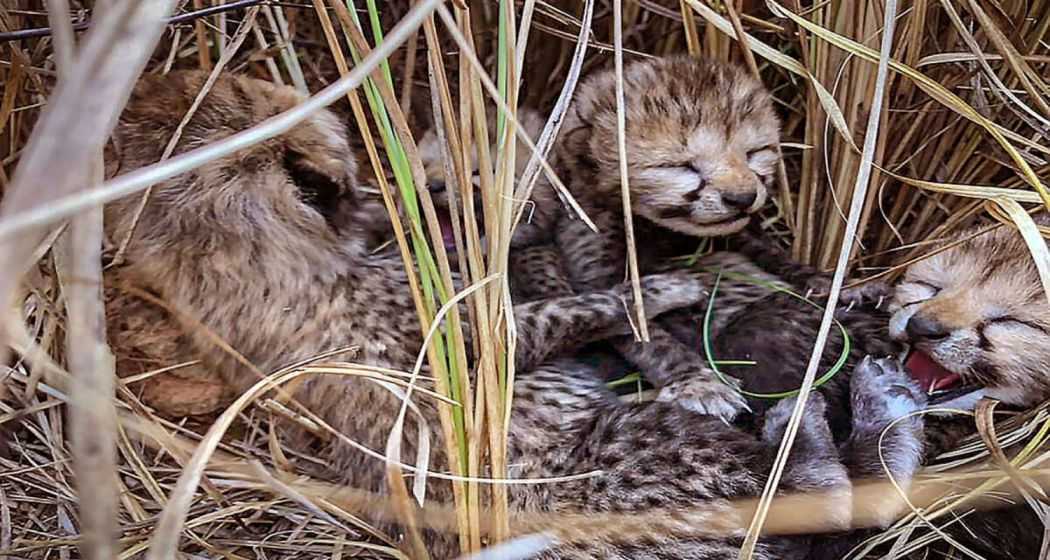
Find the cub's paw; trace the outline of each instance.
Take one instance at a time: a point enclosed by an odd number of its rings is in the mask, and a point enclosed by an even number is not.
[[[918,385],[908,376],[899,360],[892,358],[881,358],[877,359],[867,356],[856,367],[851,378],[851,399],[854,428],[863,426],[878,429],[907,416],[911,417],[896,424],[901,427],[920,428],[923,422],[921,416],[913,414],[925,408],[926,402],[926,395]]]
[[[871,281],[852,288],[844,289],[840,292],[839,303],[844,305],[849,309],[862,306],[866,307],[870,306],[876,309],[882,309],[885,304],[890,300],[893,291],[891,286],[888,283],[880,281]]]
[[[892,293],[892,289],[888,283],[873,281],[850,288],[843,287],[839,294],[839,306],[845,310],[861,307],[872,307],[876,309],[881,308],[884,303],[888,302]],[[825,298],[830,292],[832,280],[831,275],[819,274],[808,279],[805,283],[804,287],[807,297],[814,298]],[[848,278],[843,285],[852,283]]]
[[[732,421],[739,413],[745,410],[750,410],[745,398],[738,390],[736,383],[730,385],[719,380],[703,377],[693,377],[670,383],[661,389],[656,400],[664,402],[673,402],[686,409],[697,413],[717,417],[726,422]]]
[[[649,275],[640,279],[640,285],[647,317],[653,317],[671,310],[692,306],[705,301],[709,293],[709,287],[704,279],[709,277],[699,273],[681,271]],[[629,302],[633,302],[633,291],[629,282],[620,286],[624,299]]]

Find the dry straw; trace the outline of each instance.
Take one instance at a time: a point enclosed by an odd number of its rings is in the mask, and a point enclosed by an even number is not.
[[[0,293],[19,313],[4,329],[17,356],[3,377],[7,398],[0,403],[0,425],[8,429],[7,455],[0,455],[0,556],[41,558],[76,554],[93,558],[172,558],[178,548],[200,557],[425,557],[422,527],[456,533],[463,550],[494,558],[522,557],[551,543],[606,533],[629,539],[684,523],[703,535],[748,534],[740,557],[750,558],[759,532],[798,533],[796,507],[804,507],[817,528],[827,507],[812,497],[773,497],[777,473],[763,497],[718,509],[705,505],[644,516],[517,515],[507,510],[505,441],[513,403],[515,330],[506,273],[511,230],[529,214],[525,202],[535,189],[553,188],[569,207],[580,210],[546,161],[579,80],[595,69],[679,51],[741,62],[770,86],[784,116],[782,187],[762,224],[800,260],[834,272],[834,293],[846,277],[892,279],[908,264],[953,245],[944,241],[979,217],[991,216],[991,228],[1017,226],[1033,254],[1044,287],[1050,294],[1050,255],[1030,212],[1048,202],[1050,104],[1047,0],[854,2],[678,0],[423,2],[315,0],[311,3],[139,1],[86,2],[89,12],[71,12],[65,1],[25,0],[0,6],[0,39],[13,38],[0,58],[0,184],[5,195],[0,213]],[[100,205],[282,133],[312,113],[345,98],[394,226],[395,240],[411,279],[434,390],[419,387],[419,372],[397,372],[333,360],[335,353],[277,372],[260,372],[260,383],[211,425],[160,419],[136,399],[135,389],[167,369],[116,381],[101,327]],[[184,67],[252,73],[314,93],[307,102],[256,127],[102,183],[98,154],[141,69],[156,73]],[[428,463],[403,464],[394,432],[387,450],[362,450],[388,465],[393,494],[375,496],[306,477],[319,461],[286,446],[270,427],[277,416],[318,434],[344,438],[314,414],[269,387],[311,375],[354,375],[379,383],[405,398],[404,416],[423,398],[447,403],[423,447],[446,455],[449,472],[420,475]],[[994,424],[990,407],[981,407],[975,419],[980,436],[944,456],[898,505],[908,514],[850,554],[859,559],[881,544],[899,559],[941,539],[954,544],[959,557],[980,557],[952,540],[943,528],[965,522],[968,509],[1024,500],[1044,516],[1047,407]],[[428,243],[440,230],[413,141],[419,130],[433,125],[443,142],[455,221],[456,260]],[[550,117],[539,138],[528,138],[516,123],[517,106],[539,106]],[[428,503],[422,485],[435,477],[453,480],[454,504]],[[857,500],[905,492],[893,482],[856,487]],[[366,523],[370,516],[396,521],[407,530],[401,542]],[[800,398],[780,456],[785,458],[805,402]],[[530,155],[522,181],[515,181],[519,141]],[[455,296],[451,273],[455,263],[468,289]],[[814,347],[806,382],[812,382],[824,337]],[[474,325],[475,348],[466,348],[461,323]],[[475,153],[481,207],[473,205]],[[478,357],[476,376],[469,376],[468,353]],[[510,537],[498,550],[484,546]]]

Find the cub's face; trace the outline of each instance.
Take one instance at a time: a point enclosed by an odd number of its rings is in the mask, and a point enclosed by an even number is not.
[[[1011,227],[1002,227],[911,266],[896,289],[891,308],[890,335],[896,339],[910,343],[914,349],[907,361],[909,372],[928,389],[984,388],[987,396],[1015,405],[1033,405],[1050,397],[1050,309],[1031,255],[1018,232]]]
[[[445,146],[441,143],[435,130],[431,129],[424,133],[417,145],[428,183],[428,187],[432,193],[441,193],[449,182],[445,175]],[[524,133],[535,142],[539,137],[544,124],[544,118],[533,109],[522,107],[517,112],[518,123]],[[515,167],[517,178],[523,173],[532,155],[531,149],[519,139],[516,143]],[[490,157],[494,162],[498,156],[499,140],[496,136],[497,118],[494,112],[487,114],[488,136],[491,141],[489,148]],[[476,150],[470,152],[470,160],[467,164],[471,174],[471,180],[475,187],[479,186],[479,164]]]
[[[624,69],[624,82],[628,176],[634,213],[663,226],[688,235],[705,236],[728,234],[744,228],[749,215],[765,203],[779,160],[779,125],[768,91],[741,68],[713,61],[682,57],[637,62]],[[567,176],[577,194],[585,190],[613,204],[619,204],[621,184],[617,145],[615,75],[610,71],[591,77],[581,86],[574,109],[568,118],[559,156],[583,176],[595,175],[594,184],[583,184]]]
[[[428,185],[441,224],[446,250],[455,251],[450,214],[448,185],[454,184],[446,177],[445,146],[440,142],[435,130],[428,130],[420,140],[418,146]],[[541,172],[535,185],[521,221],[515,230],[511,242],[513,246],[526,246],[550,235],[555,213],[559,210],[560,203],[553,189]],[[535,142],[541,134],[546,119],[533,109],[519,106],[517,113],[518,123],[523,133]],[[483,226],[484,218],[481,206],[479,167],[477,151],[473,150],[467,163],[474,194],[474,214]],[[532,150],[519,138],[515,145],[515,179],[520,178],[533,155]],[[497,119],[494,112],[487,116],[490,157],[494,166],[499,155],[499,140],[497,136]],[[513,181],[514,189],[518,187],[517,181]]]

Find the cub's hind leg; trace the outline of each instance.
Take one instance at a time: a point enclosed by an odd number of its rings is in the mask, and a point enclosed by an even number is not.
[[[915,413],[925,408],[925,393],[906,375],[897,359],[874,359],[868,356],[855,368],[851,378],[852,434],[842,446],[841,452],[854,486],[851,518],[868,526],[886,527],[905,511],[906,505],[885,481],[891,477],[897,486],[906,490],[921,465],[924,445],[924,422],[922,416]],[[836,560],[846,557],[848,552],[876,532],[870,529],[860,529],[849,532],[825,535],[814,541],[812,557],[816,560]]]
[[[844,528],[849,526],[851,485],[848,472],[841,459],[826,418],[826,403],[822,395],[815,392],[810,394],[800,420],[800,424],[786,464],[780,488],[810,495],[814,508],[823,514],[810,519],[799,516],[770,520],[776,523],[784,523],[796,532],[813,533],[832,528]],[[790,397],[780,401],[766,412],[762,428],[762,439],[769,447],[771,454],[778,451],[797,401],[797,397]]]

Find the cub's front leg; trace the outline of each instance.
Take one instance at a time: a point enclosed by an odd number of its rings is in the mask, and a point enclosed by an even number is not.
[[[618,338],[612,343],[624,358],[638,368],[648,381],[661,390],[659,400],[677,402],[688,409],[730,420],[748,407],[734,380],[720,381],[697,352],[677,340],[662,327],[658,319],[649,324],[650,342],[636,341],[633,336]],[[597,233],[590,231],[581,220],[565,219],[556,236],[565,270],[569,277],[569,282],[576,293],[585,293],[606,288],[622,280],[625,274],[626,251],[622,218],[608,210],[590,207],[587,212],[599,229]],[[714,276],[705,274],[712,282]]]

